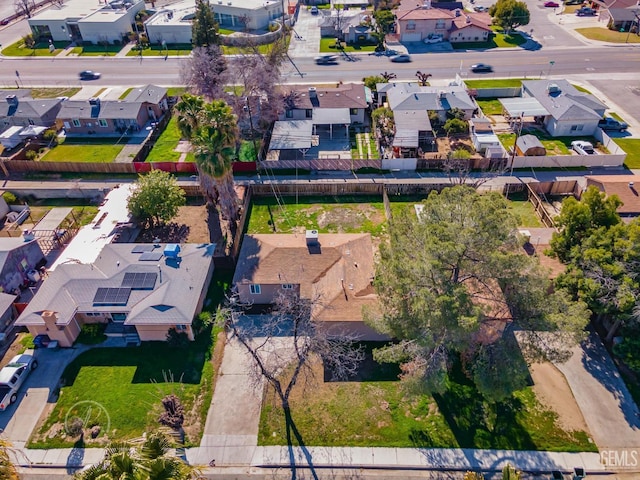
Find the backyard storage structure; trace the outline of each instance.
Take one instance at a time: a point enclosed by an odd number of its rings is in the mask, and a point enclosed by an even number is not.
[[[528,135],[523,135],[518,138],[516,144],[516,154],[524,156],[546,156],[546,150],[540,141],[536,136],[527,134]]]

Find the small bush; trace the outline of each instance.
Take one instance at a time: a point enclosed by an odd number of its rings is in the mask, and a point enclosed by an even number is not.
[[[78,417],[72,417],[65,425],[65,430],[68,435],[73,438],[81,436],[83,433],[83,429],[84,425],[82,419]]]
[[[161,425],[177,430],[181,429],[184,423],[184,408],[179,398],[173,394],[169,394],[162,399],[162,404],[165,411],[159,416],[158,420]]]
[[[16,204],[17,202],[17,198],[13,193],[9,192],[3,192],[2,197],[8,205]]]
[[[81,331],[76,341],[83,344],[88,345],[93,345],[101,343],[107,338],[104,332],[106,325],[104,324],[86,324],[81,327]]]
[[[27,160],[36,160],[38,157],[38,152],[34,150],[28,150],[25,155]]]
[[[167,336],[167,343],[170,347],[175,348],[184,348],[188,346],[189,340],[188,335],[184,332],[178,332],[174,327],[168,331]]]

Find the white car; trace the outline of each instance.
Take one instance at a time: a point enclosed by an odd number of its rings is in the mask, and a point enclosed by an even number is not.
[[[37,362],[32,351],[27,350],[25,353],[15,356],[5,367],[0,370],[0,410],[3,411],[17,400],[17,396],[19,388],[24,382],[31,371],[37,368]]]
[[[597,154],[592,144],[587,141],[578,140],[571,142],[571,146],[573,150],[579,154],[584,155],[590,155]]]
[[[443,41],[443,36],[439,34],[433,34],[431,33],[422,41],[426,44],[430,44],[439,43]]]

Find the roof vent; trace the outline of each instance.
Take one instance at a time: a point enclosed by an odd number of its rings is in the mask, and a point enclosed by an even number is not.
[[[89,104],[92,105],[100,105],[100,99],[97,97],[91,97],[89,100]]]
[[[556,84],[554,83],[550,83],[547,87],[548,94],[556,94],[561,92],[561,91],[560,87]]]
[[[442,90],[440,90],[439,93],[439,98],[441,99],[445,99],[447,95],[446,91]]]
[[[460,9],[456,9],[455,12],[455,17],[460,17],[461,15],[461,11]]]
[[[634,182],[632,181],[631,180],[628,184],[628,185],[630,189],[634,189]]]
[[[467,24],[471,23],[471,19],[469,15],[466,15],[466,22]]]
[[[318,230],[306,230],[306,236],[305,234],[307,248],[310,254],[321,254],[321,249],[319,241],[319,234]]]
[[[317,91],[316,87],[310,87],[308,88],[309,98],[317,98]]]
[[[8,95],[5,97],[6,99],[7,104],[12,105],[18,105],[18,98],[17,96],[12,94],[13,95]]]

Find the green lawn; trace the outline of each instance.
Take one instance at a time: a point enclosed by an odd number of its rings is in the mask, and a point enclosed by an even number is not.
[[[164,131],[160,136],[150,152],[146,160],[148,162],[175,162],[179,160],[180,156],[180,152],[174,151],[181,137],[177,124],[177,117],[172,117]]]
[[[79,87],[61,87],[59,88],[31,88],[31,94],[32,98],[55,98],[60,96],[64,96],[71,97],[80,91],[82,89]]]
[[[160,45],[151,45],[148,47],[142,49],[142,55],[141,51],[135,48],[130,50],[126,56],[182,56],[189,55],[194,47],[190,44],[167,44],[166,48]]]
[[[123,47],[123,45],[114,45],[110,44],[105,46],[103,45],[85,45],[78,47],[82,50],[76,54],[80,56],[115,56]]]
[[[509,196],[508,203],[508,210],[518,218],[519,220],[518,226],[528,228],[538,228],[543,226],[532,204],[527,199],[526,194],[522,193],[517,193]]]
[[[594,145],[597,143],[593,137],[552,137],[538,130],[529,132],[523,129],[522,135],[530,133],[536,136],[544,146],[547,152],[547,155],[569,155],[571,151],[571,142],[577,139],[591,141]],[[503,146],[508,150],[514,146],[516,136],[514,132],[509,134],[499,134],[497,135]]]
[[[593,40],[614,43],[618,43],[622,44],[627,43],[634,43],[632,44],[640,43],[640,36],[633,34],[629,34],[626,32],[613,31],[603,27],[591,27],[587,28],[578,28],[574,30],[587,38]]]
[[[636,169],[640,168],[640,139],[626,138],[613,138],[614,142],[626,152],[627,156],[625,162],[625,167],[632,169]]]
[[[73,446],[74,440],[68,438],[62,433],[52,434],[68,415],[79,415],[84,402],[95,402],[102,407],[101,414],[97,421],[103,429],[95,443],[102,444],[108,441],[140,437],[145,432],[158,430],[157,417],[162,409],[160,401],[165,394],[174,393],[180,398],[187,412],[191,411],[198,396],[212,390],[213,368],[209,360],[213,341],[204,334],[186,349],[173,349],[163,342],[145,342],[137,348],[96,348],[79,355],[65,370],[60,395],[54,409],[30,443],[30,448],[60,448]],[[191,438],[189,442],[197,442],[200,438]],[[205,419],[199,414],[199,422]],[[93,441],[84,439],[90,445]]]
[[[134,88],[128,88],[119,96],[119,100],[123,100],[133,89]]]
[[[456,50],[476,50],[474,49],[482,50],[498,48],[513,48],[524,44],[527,40],[526,38],[518,33],[507,35],[503,33],[494,32],[491,33],[488,41],[484,42],[455,42],[450,45]]]
[[[33,48],[29,48],[24,45],[24,41],[21,39],[16,42],[1,49],[1,53],[6,56],[55,56],[58,54],[67,46],[68,42],[54,42],[54,51],[50,53],[48,42],[41,42],[36,44]]]
[[[338,54],[343,51],[347,53],[360,52],[371,52],[375,51],[376,45],[368,45],[348,44],[342,43],[343,48],[341,49],[336,48],[335,44],[336,40],[335,37],[322,37],[320,40],[320,53],[334,53]]]
[[[167,90],[167,96],[180,96],[187,92],[185,87],[169,87]]]
[[[76,162],[99,163],[112,163],[123,148],[123,145],[105,144],[88,144],[80,145],[64,143],[51,149],[40,158],[40,161],[55,162]]]
[[[591,94],[591,92],[587,89],[581,86],[576,84],[572,84],[573,87],[577,90],[583,93]]]
[[[479,79],[475,80],[465,80],[465,85],[469,88],[479,89],[486,88],[521,88],[523,79]]]
[[[486,115],[501,115],[503,112],[503,107],[498,98],[477,98],[476,101],[482,111]]]
[[[254,49],[250,47],[240,47],[226,46],[222,46],[223,54],[228,55],[234,55],[246,53],[253,54]],[[262,54],[266,54],[270,52],[273,47],[273,42],[268,44],[264,44],[257,47],[258,52]],[[291,36],[287,34],[285,38],[286,46],[287,50],[289,45]],[[276,41],[282,41],[280,39]]]
[[[330,446],[359,446],[431,448],[472,448],[557,451],[597,451],[595,445],[589,441],[585,432],[564,432],[559,425],[556,414],[544,408],[536,399],[531,387],[519,391],[506,401],[493,404],[483,399],[457,366],[452,373],[448,390],[441,395],[404,395],[398,382],[389,377],[379,380],[379,374],[364,381],[323,383],[308,387],[305,394],[301,388],[294,392],[291,401],[292,419],[307,445]],[[261,414],[258,444],[263,445],[286,445],[285,429],[283,412],[271,389],[267,389]],[[321,382],[322,372],[318,376]]]

